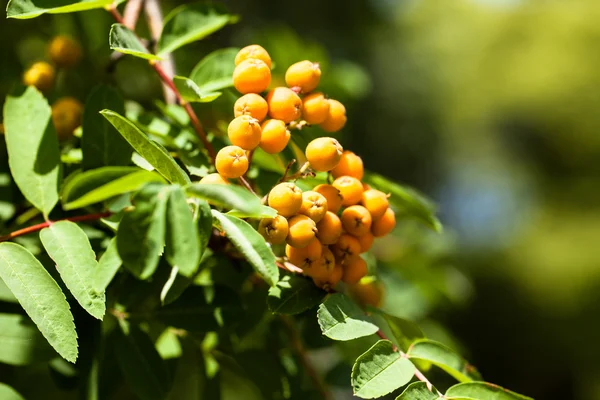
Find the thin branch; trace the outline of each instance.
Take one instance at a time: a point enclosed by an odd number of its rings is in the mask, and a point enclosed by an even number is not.
[[[238,178],[240,179],[239,180],[246,189],[255,195],[258,196],[257,194],[247,180],[247,179],[242,176]]]
[[[144,0],[129,0],[125,7],[123,19],[123,24],[130,30],[134,31],[138,21],[141,10]]]
[[[48,221],[35,225],[12,232],[7,235],[0,237],[0,242],[2,242],[10,240],[20,236],[39,231],[50,226],[53,223],[60,221],[82,222],[85,221],[99,220],[99,219],[111,216],[113,213],[108,211],[106,212],[99,213],[65,218],[54,221]]]
[[[286,316],[282,316],[281,319],[288,332],[292,346],[297,354],[305,371],[310,378],[314,385],[321,395],[322,399],[327,400],[331,400],[333,398],[328,388],[320,377],[316,370],[314,368],[308,357],[297,328],[292,318]]]

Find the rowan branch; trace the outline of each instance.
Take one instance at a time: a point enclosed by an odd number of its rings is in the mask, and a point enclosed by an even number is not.
[[[144,0],[129,0],[125,7],[123,19],[123,24],[129,29],[133,31],[135,28],[140,15],[141,10]]]

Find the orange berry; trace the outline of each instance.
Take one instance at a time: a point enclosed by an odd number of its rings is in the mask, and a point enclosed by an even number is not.
[[[316,225],[314,221],[305,215],[297,215],[289,219],[288,223],[289,225],[289,231],[287,239],[288,244],[293,247],[302,248],[308,246],[313,239],[315,238],[317,231]]]
[[[374,237],[372,233],[368,232],[358,237],[359,242],[361,246],[361,253],[365,253],[366,252],[371,248],[374,241]]]
[[[316,92],[308,95],[303,98],[302,109],[302,118],[309,124],[319,124],[323,122],[327,117],[329,112],[330,104],[322,93]]]
[[[268,112],[268,106],[266,100],[261,96],[257,94],[253,93],[249,93],[242,96],[235,102],[234,107],[234,114],[236,118],[242,115],[247,115],[258,120],[258,121],[262,121],[265,119]]]
[[[394,228],[396,224],[395,213],[390,207],[385,212],[382,217],[377,220],[373,222],[371,229],[373,236],[377,237],[381,237],[386,235],[390,233]]]
[[[342,223],[339,217],[334,213],[330,211],[327,211],[321,220],[316,225],[318,231],[317,236],[323,245],[328,245],[333,244],[337,242],[342,233]]]
[[[344,233],[340,237],[336,243],[330,247],[336,259],[340,264],[344,264],[353,259],[359,256],[361,249],[360,243],[357,238],[349,234]]]
[[[336,263],[335,258],[333,254],[330,249],[326,246],[322,246],[322,255],[317,263],[313,264],[312,269],[305,271],[308,276],[317,279],[326,279],[332,273]]]
[[[328,207],[328,211],[335,213],[339,211],[342,206],[342,202],[343,198],[339,190],[333,186],[328,184],[321,184],[317,186],[312,190],[321,194],[326,198]]]
[[[287,236],[289,231],[289,227],[287,219],[280,215],[278,215],[273,218],[266,218],[261,220],[259,224],[258,231],[267,241],[273,244],[280,244],[284,242]]]
[[[283,151],[289,142],[291,135],[290,131],[287,128],[285,122],[275,119],[270,119],[263,122],[261,126],[262,130],[262,134],[260,144],[261,149],[270,154],[274,154]]]
[[[360,257],[356,257],[343,266],[343,272],[342,281],[348,284],[355,284],[359,282],[363,277],[367,275],[368,269],[366,261]]]
[[[329,276],[324,279],[313,278],[315,285],[324,289],[325,290],[329,290],[334,288],[341,279],[343,274],[343,269],[340,264],[336,264],[332,270]]]
[[[35,62],[30,68],[26,70],[23,76],[23,83],[27,86],[34,86],[38,89],[43,92],[49,91],[53,87],[55,79],[55,71],[53,67],[49,64],[45,62]]]
[[[245,151],[240,147],[234,145],[232,146],[227,146],[221,149],[217,154],[215,161],[215,165],[218,173],[226,178],[238,178],[246,173],[248,169],[249,162]]]
[[[308,270],[321,259],[323,247],[319,241],[313,238],[308,245],[302,248],[294,247],[288,244],[286,247],[285,252],[288,259],[291,263],[300,268],[308,275]]]
[[[270,68],[272,67],[272,62],[269,54],[264,48],[259,45],[253,44],[255,45],[250,45],[243,48],[238,52],[235,58],[235,64],[236,66],[245,60],[250,59],[258,59],[262,61]]]
[[[286,84],[290,87],[300,87],[303,93],[308,93],[315,89],[318,85],[321,76],[321,72],[319,64],[306,60],[291,65],[287,70],[285,76]]]
[[[313,169],[326,172],[334,168],[338,164],[344,149],[336,139],[328,137],[322,137],[313,140],[308,144],[305,151],[306,157]]]
[[[389,206],[388,196],[384,193],[378,190],[374,189],[370,189],[363,192],[361,199],[361,204],[368,210],[371,215],[373,220],[377,220],[383,216]]]
[[[365,282],[365,279],[363,279],[357,283],[353,285],[349,285],[349,291],[352,297],[356,299],[358,303],[364,306],[380,307],[381,306],[384,293],[384,288],[379,281],[372,281],[368,278],[369,282]]]
[[[284,182],[273,187],[269,193],[268,198],[268,205],[273,208],[276,209],[279,214],[285,217],[291,217],[297,213],[302,205],[302,192],[294,183],[288,182]]]
[[[53,63],[60,67],[72,67],[80,61],[82,54],[81,47],[78,42],[67,36],[60,35],[53,38],[49,45],[49,56]]]
[[[329,132],[336,132],[342,129],[345,125],[347,120],[346,115],[346,111],[344,105],[338,101],[332,99],[328,99],[329,105],[330,105],[328,114],[326,119],[321,123],[319,125],[324,131]]]
[[[285,87],[277,87],[269,92],[266,98],[269,109],[269,116],[274,119],[278,119],[284,121],[285,123],[289,123],[299,118],[301,114],[302,101],[298,95],[290,89]]]
[[[235,67],[233,74],[233,83],[236,90],[243,94],[250,93],[259,93],[265,91],[269,86],[271,79],[271,73],[269,67],[263,61],[256,59],[248,59],[243,61]]]
[[[200,184],[225,184],[225,185],[229,184],[229,181],[221,176],[220,174],[216,173],[211,173],[209,174],[208,174],[199,181]]]
[[[52,120],[56,130],[59,140],[64,140],[70,138],[73,134],[76,128],[80,126],[83,112],[83,106],[77,99],[70,97],[62,97],[52,104]]]
[[[331,172],[334,178],[337,178],[341,176],[351,176],[356,178],[362,180],[364,173],[364,168],[362,159],[354,153],[350,151],[344,151],[338,164]]]
[[[361,182],[356,178],[349,176],[342,176],[336,179],[335,179],[332,185],[337,188],[340,192],[343,198],[342,203],[343,206],[349,206],[354,205],[360,202],[363,191],[363,187]]]
[[[302,194],[303,201],[299,213],[307,216],[317,223],[323,218],[327,211],[327,201],[324,196],[316,192],[312,191],[307,191]]]
[[[363,191],[366,191],[371,189],[371,186],[366,183],[363,182],[362,184],[363,186]]]
[[[233,119],[228,126],[228,136],[232,144],[246,150],[252,150],[258,146],[261,140],[262,130],[259,121],[247,115],[243,115]]]
[[[354,205],[346,208],[342,213],[341,219],[344,230],[353,235],[358,237],[370,232],[372,221],[371,215],[365,207],[358,205]]]

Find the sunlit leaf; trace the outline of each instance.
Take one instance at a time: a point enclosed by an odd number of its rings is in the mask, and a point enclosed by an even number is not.
[[[234,216],[240,218],[253,218],[257,219],[268,218],[273,218],[277,215],[277,211],[270,207],[264,205],[260,207],[260,211],[255,213],[242,212],[238,210],[232,210],[226,213],[227,215]]]
[[[316,306],[322,301],[326,294],[326,292],[318,288],[311,279],[294,275],[286,275],[274,286],[269,289],[269,293],[267,299],[267,303],[271,312],[282,314],[297,314]]]
[[[393,345],[390,341],[384,340],[380,340],[368,350],[357,358],[352,370],[352,385],[355,396],[367,399],[381,397],[397,389],[411,381],[415,371],[415,367],[412,362],[393,349]]]
[[[7,364],[21,366],[40,361],[47,361],[51,358],[56,356],[56,352],[50,347],[40,332],[30,319],[25,316],[17,314],[6,314],[0,313],[0,362]]]
[[[116,238],[112,238],[109,245],[104,253],[100,258],[98,262],[98,266],[95,274],[93,278],[94,286],[98,291],[105,291],[108,286],[123,263],[118,252]]]
[[[212,92],[224,89],[233,86],[233,81],[232,77],[235,66],[235,58],[240,48],[223,48],[215,51],[209,54],[200,61],[194,68],[191,73],[189,78],[197,85],[201,92]]]
[[[529,397],[525,396],[513,392],[491,383],[483,382],[469,382],[467,383],[461,383],[453,386],[448,389],[445,394],[445,399],[468,400],[533,400]]]
[[[471,365],[458,354],[449,348],[442,344],[431,340],[422,339],[414,342],[410,347],[407,353],[408,357],[412,359],[418,359],[427,361],[439,367],[461,382],[467,382],[475,380],[481,380],[481,376],[475,367]]]
[[[429,390],[425,382],[414,382],[407,387],[400,396],[397,397],[396,400],[443,400],[437,394]]]
[[[183,275],[189,277],[195,273],[200,263],[201,251],[198,230],[198,225],[194,222],[192,212],[186,200],[185,194],[181,187],[177,186],[172,186],[170,192],[167,206],[166,221],[166,248],[165,252],[166,258],[170,265],[178,268],[178,272]]]
[[[21,305],[47,340],[62,357],[71,362],[75,362],[78,354],[77,335],[69,305],[59,286],[42,265],[31,253],[22,246],[9,242],[0,243],[0,277],[19,301]]]
[[[222,93],[213,91],[205,91],[200,88],[191,80],[187,78],[179,76],[175,76],[173,80],[176,87],[180,93],[183,99],[189,102],[195,102],[206,103],[211,102],[218,98]]]
[[[340,293],[329,295],[319,307],[317,314],[319,325],[323,334],[332,339],[346,341],[369,335],[376,333],[379,329],[352,300]]]
[[[189,195],[203,199],[216,206],[230,209],[234,209],[241,213],[248,215],[260,214],[263,211],[260,199],[248,191],[239,186],[215,184],[201,184],[198,183],[186,186],[186,190]]]
[[[88,10],[98,8],[102,8],[114,2],[113,0],[38,0],[10,0],[7,7],[7,17],[11,18],[24,19],[33,18],[46,13],[54,14],[61,13],[67,13]]]
[[[149,60],[160,60],[161,58],[149,52],[147,48],[143,45],[135,33],[130,30],[122,24],[113,24],[110,31],[109,40],[111,49],[122,53]]]
[[[0,398],[3,400],[25,400],[25,398],[23,397],[16,391],[11,387],[3,383],[0,383]]]

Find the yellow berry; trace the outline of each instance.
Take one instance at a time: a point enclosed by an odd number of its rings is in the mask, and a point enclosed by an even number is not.
[[[329,112],[330,104],[322,93],[316,92],[308,95],[303,98],[302,103],[302,118],[309,124],[319,124],[323,122],[327,117]]]
[[[287,239],[288,244],[293,247],[302,248],[308,246],[311,241],[315,238],[317,231],[316,225],[314,221],[305,215],[296,215],[288,220],[289,227],[289,231]]]
[[[283,121],[275,119],[270,119],[262,123],[262,134],[260,144],[261,149],[270,154],[274,154],[283,151],[289,142],[291,134],[286,125]]]
[[[366,283],[364,278],[354,285],[349,285],[349,291],[352,297],[356,299],[358,303],[364,306],[380,307],[381,306],[384,293],[384,288],[380,282],[369,279]]]
[[[235,88],[242,94],[251,93],[259,93],[265,91],[269,86],[271,79],[271,73],[269,67],[263,61],[256,59],[247,59],[238,64],[234,70],[233,75],[233,83]]]
[[[49,64],[45,62],[36,62],[27,70],[25,72],[23,76],[23,83],[27,86],[34,86],[38,89],[43,92],[47,92],[53,87],[55,79],[55,71],[53,67]]]
[[[358,205],[355,205],[348,207],[342,212],[342,216],[341,218],[343,227],[346,232],[358,237],[369,233],[372,225],[372,218],[370,212],[365,207]]]
[[[338,164],[344,149],[336,139],[328,137],[322,137],[313,140],[307,145],[305,153],[308,161],[314,170],[327,172],[334,168]]]
[[[62,97],[52,104],[52,120],[56,130],[59,140],[64,140],[70,138],[73,134],[76,128],[80,126],[83,112],[83,106],[77,99],[70,97]]]
[[[356,178],[362,180],[364,173],[364,168],[363,163],[361,158],[354,153],[350,151],[344,151],[338,164],[331,172],[334,178],[337,178],[341,176],[351,176]]]
[[[326,132],[336,132],[342,129],[345,125],[347,120],[346,115],[346,111],[344,105],[338,101],[332,99],[328,99],[329,105],[330,105],[327,117],[323,122],[318,125]]]
[[[361,253],[365,253],[366,252],[371,248],[374,241],[374,237],[372,233],[371,232],[367,232],[367,233],[362,235],[357,238],[358,239],[361,246]]]
[[[337,260],[341,264],[345,264],[349,261],[359,256],[361,252],[361,248],[360,243],[357,238],[349,234],[344,233],[340,237],[336,243],[330,247]]]
[[[383,216],[389,206],[388,196],[384,193],[378,190],[374,189],[370,189],[363,192],[361,198],[361,204],[368,210],[371,215],[373,220],[377,220]]]
[[[284,121],[285,123],[289,123],[299,118],[301,114],[302,101],[298,95],[290,89],[285,87],[277,87],[269,92],[266,98],[269,109],[269,116],[274,119],[278,119]]]
[[[232,146],[227,146],[221,149],[217,154],[215,161],[217,172],[225,178],[239,178],[247,172],[249,163],[245,151],[240,147],[234,145]]]
[[[284,242],[287,236],[289,231],[289,227],[287,219],[280,215],[278,215],[273,218],[266,218],[261,220],[259,224],[258,231],[267,241],[273,244],[280,244]]]
[[[318,85],[321,76],[321,72],[319,64],[306,60],[291,65],[287,70],[285,76],[286,84],[290,87],[300,87],[303,93],[308,93],[315,89]]]
[[[330,290],[334,288],[341,279],[343,274],[343,269],[340,264],[336,264],[329,275],[323,279],[317,279],[313,278],[315,285],[322,288],[326,290]]]
[[[80,61],[82,54],[81,48],[78,42],[67,36],[60,35],[53,38],[49,45],[49,56],[53,63],[60,67],[71,67],[75,65]]]
[[[360,257],[356,257],[348,262],[343,267],[343,272],[342,281],[350,285],[358,283],[363,277],[367,275],[368,269],[366,261]]]
[[[327,246],[323,246],[322,254],[319,260],[307,271],[304,272],[309,276],[315,279],[325,279],[331,275],[336,264],[334,255]]]
[[[235,58],[235,64],[236,66],[245,60],[250,59],[258,59],[264,62],[270,69],[272,66],[272,62],[270,56],[266,50],[259,45],[253,44],[255,45],[250,45],[243,48],[238,52]]]
[[[237,117],[231,121],[228,127],[228,136],[232,144],[246,150],[252,150],[258,146],[261,140],[261,135],[262,131],[259,122],[255,119],[247,115],[242,115]]]
[[[317,223],[322,219],[327,211],[327,201],[324,196],[316,192],[312,191],[307,191],[302,193],[302,205],[299,211],[299,213],[307,216]]]
[[[335,213],[339,211],[342,206],[342,202],[343,198],[339,190],[333,186],[328,184],[321,184],[317,186],[312,190],[321,194],[326,198],[328,206],[328,211]]]
[[[308,270],[321,259],[323,247],[319,241],[313,238],[305,247],[301,248],[294,247],[288,244],[286,247],[285,252],[288,259],[291,263],[300,268],[308,275]]]
[[[349,206],[354,205],[360,202],[362,197],[363,189],[362,183],[356,178],[349,176],[342,176],[336,179],[335,179],[332,185],[339,190],[343,198],[342,203],[343,206]]]
[[[339,217],[334,213],[330,211],[327,211],[322,219],[318,222],[316,226],[318,231],[317,236],[323,245],[330,245],[336,243],[340,237],[342,233],[342,223]]]
[[[234,107],[234,114],[236,118],[242,115],[247,115],[258,120],[259,122],[264,120],[268,112],[268,106],[266,100],[261,96],[257,94],[253,93],[249,93],[242,96],[235,102]]]
[[[302,192],[294,183],[288,182],[284,182],[273,187],[269,193],[267,201],[270,208],[274,208],[281,215],[285,217],[291,217],[297,213],[302,205]]]
[[[221,176],[220,174],[216,173],[210,173],[203,177],[199,182],[201,184],[221,184],[228,185],[229,181]]]
[[[395,213],[390,207],[385,212],[382,217],[377,220],[373,222],[371,229],[373,236],[377,237],[381,237],[391,233],[394,228],[396,224]]]

